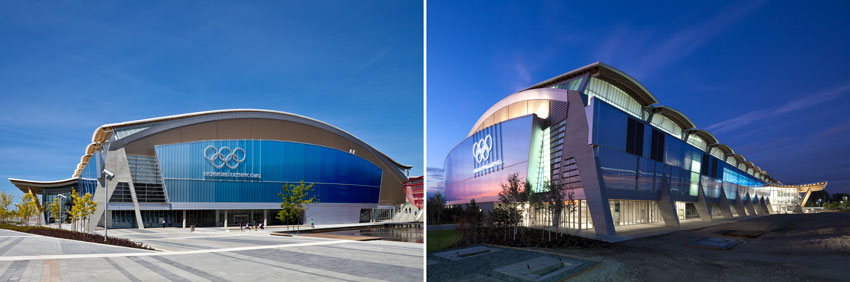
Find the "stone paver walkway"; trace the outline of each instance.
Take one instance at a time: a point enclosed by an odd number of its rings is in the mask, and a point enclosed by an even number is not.
[[[423,281],[423,244],[382,241],[355,241],[297,236],[293,237],[272,236],[265,232],[231,232],[207,230],[192,233],[186,229],[169,228],[143,230],[125,229],[109,231],[110,236],[126,238],[149,245],[159,251],[143,250],[47,237],[0,229],[0,281],[260,281]]]

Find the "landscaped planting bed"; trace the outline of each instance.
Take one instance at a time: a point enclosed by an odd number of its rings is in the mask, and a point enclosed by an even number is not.
[[[478,228],[465,228],[461,230],[445,230],[456,232],[456,240],[439,244],[439,248],[429,246],[429,252],[442,249],[453,248],[482,244],[489,244],[514,247],[533,247],[556,248],[570,248],[605,247],[610,246],[610,243],[568,234],[559,234],[535,228],[518,227],[516,238],[513,235],[513,228],[480,227]],[[431,237],[429,237],[429,245],[436,242],[432,242]]]
[[[146,245],[126,239],[113,237],[109,237],[105,243],[104,240],[104,236],[100,235],[66,230],[46,227],[22,226],[7,224],[0,224],[0,229],[5,229],[45,236],[67,239],[89,242],[110,245],[134,248],[149,250],[154,250]]]

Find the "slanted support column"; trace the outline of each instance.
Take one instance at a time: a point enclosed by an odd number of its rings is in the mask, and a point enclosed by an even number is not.
[[[227,228],[228,226],[228,210],[224,210],[224,227]]]
[[[757,214],[762,215],[764,215],[764,211],[763,211],[760,203],[760,199],[757,197],[754,198],[755,203],[753,203],[753,206]]]
[[[764,214],[766,215],[770,214],[769,209],[768,211],[768,206],[766,204],[765,199],[766,198],[762,197],[758,200],[760,201],[760,205]]]
[[[748,193],[747,195],[746,193],[745,200],[744,198],[745,202],[744,205],[748,213],[748,215],[752,216],[757,215],[756,211],[753,205],[753,200]]]
[[[574,158],[577,169],[581,178],[589,213],[592,219],[595,232],[597,236],[611,236],[616,235],[609,203],[601,172],[598,164],[599,162],[595,153],[590,135],[590,122],[580,95],[577,91],[567,90],[567,96],[568,100],[567,107],[565,137],[563,150],[564,154],[563,159]]]
[[[675,207],[675,203],[670,195],[669,188],[669,184],[666,180],[666,175],[662,184],[662,189],[660,192],[660,199],[656,201],[661,215],[664,221],[665,226],[678,228],[680,225],[679,219]]]
[[[186,210],[183,210],[182,213],[182,228],[186,229]]]
[[[144,229],[143,219],[140,210],[139,205],[134,187],[132,180],[128,182],[130,193],[131,191],[131,196],[134,207],[134,211],[138,224],[138,229]],[[126,154],[125,157],[126,159]]]
[[[712,221],[712,217],[709,209],[707,201],[705,197],[704,192],[701,185],[700,186],[698,192],[697,200],[694,204],[701,220],[704,221]]]
[[[729,201],[726,196],[724,189],[721,188],[719,207],[721,211],[723,220],[724,219],[732,219],[733,215],[732,217],[731,209]]]
[[[745,209],[742,198],[738,197],[736,198],[734,202],[734,207],[739,216],[740,217],[744,217],[748,216]]]
[[[776,212],[773,208],[770,202],[770,199],[768,198],[764,200],[769,213],[771,214],[775,214]]]
[[[802,212],[802,207],[804,207],[809,199],[812,193],[813,192],[811,188],[809,188],[811,187],[807,188],[806,193],[800,205]]]
[[[268,210],[263,209],[263,227],[267,227],[268,223]]]
[[[105,211],[106,202],[104,202],[104,198],[110,199],[117,187],[118,183],[125,182],[129,185],[133,201],[137,224],[139,229],[144,229],[140,211],[136,198],[128,163],[124,148],[121,148],[113,151],[103,152],[106,156],[104,162],[104,168],[114,173],[115,177],[105,182],[102,176],[98,178],[97,185],[93,199],[97,205],[96,209],[89,221],[93,223],[88,226],[88,232],[93,232],[97,224],[102,221],[105,224],[109,224],[111,221],[107,219],[108,214]],[[108,184],[108,189],[105,189],[104,184]],[[108,195],[104,195],[107,191]]]

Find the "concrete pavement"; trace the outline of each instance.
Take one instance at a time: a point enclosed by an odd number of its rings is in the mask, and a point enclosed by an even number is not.
[[[47,237],[0,229],[0,281],[250,281],[414,281],[423,281],[423,244],[382,241],[367,241],[363,242],[320,238],[271,236],[266,232],[228,232],[207,230],[191,233],[186,229],[168,228],[142,230],[130,229],[110,230],[110,236],[126,238],[148,245],[160,251],[150,251]]]

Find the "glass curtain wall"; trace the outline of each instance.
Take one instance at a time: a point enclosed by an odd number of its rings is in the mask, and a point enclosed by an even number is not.
[[[655,201],[620,200],[609,200],[609,203],[612,215],[613,222],[615,226],[619,226],[643,224],[661,222],[663,221]]]
[[[692,203],[682,202],[678,201],[675,202],[676,210],[679,220],[684,220],[695,219],[699,218],[699,214],[697,212],[695,205]]]
[[[720,198],[721,189],[725,189],[726,197],[733,200],[749,193],[753,196],[758,187],[764,186],[756,177],[738,168],[734,158],[722,160],[716,158],[717,152],[709,154],[696,146],[707,148],[702,139],[689,137],[690,143],[670,134],[670,131],[680,134],[679,130],[663,129],[664,122],[653,122],[651,127],[642,121],[636,121],[643,126],[634,126],[635,119],[620,109],[600,99],[593,99],[593,128],[592,137],[594,144],[598,145],[596,152],[598,158],[604,184],[607,189],[654,192],[660,190],[664,181],[668,182],[671,194],[676,198],[687,201],[697,196],[701,188],[707,198]],[[630,133],[641,127],[645,130],[642,134]],[[654,116],[653,120],[664,120],[663,116]],[[655,128],[661,129],[664,133],[656,134]],[[643,145],[643,150],[635,149]]]

